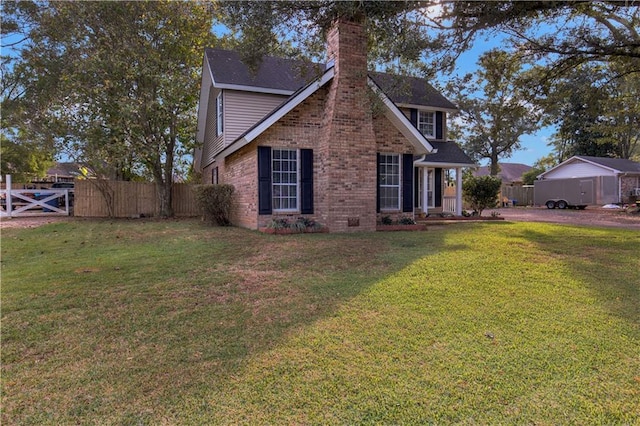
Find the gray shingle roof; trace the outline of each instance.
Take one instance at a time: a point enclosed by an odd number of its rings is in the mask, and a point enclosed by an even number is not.
[[[635,162],[627,159],[611,158],[602,157],[584,156],[577,156],[575,157],[598,164],[621,172],[634,173],[640,173],[640,163]]]
[[[450,141],[446,142],[438,141],[429,141],[432,146],[438,151],[436,152],[425,155],[424,161],[431,163],[462,164],[467,164],[471,166],[475,165],[474,161],[468,156],[464,152],[458,145],[457,143]]]
[[[321,75],[324,70],[324,66],[303,61],[272,57],[265,57],[255,73],[243,62],[240,54],[235,51],[207,48],[205,54],[216,84],[224,84],[264,88],[289,91],[293,92],[299,89],[311,80]]]
[[[295,92],[312,80],[320,76],[325,70],[325,65],[297,60],[273,57],[265,57],[255,73],[243,62],[240,54],[235,51],[207,48],[205,53],[216,84],[223,84],[280,90]],[[435,108],[450,109],[458,109],[449,101],[424,79],[413,77],[399,76],[371,71],[370,76],[374,81],[394,103],[430,106]]]
[[[401,76],[375,72],[370,72],[369,75],[393,102],[397,104],[406,104],[430,106],[438,108],[449,109],[457,109],[457,107],[447,99],[425,80],[417,77]]]
[[[498,178],[499,176],[503,182],[518,182],[522,181],[522,177],[523,173],[527,172],[532,168],[531,166],[519,163],[499,163],[500,170],[498,174]],[[477,169],[474,173],[475,176],[486,176],[490,174],[490,166],[482,166]]]

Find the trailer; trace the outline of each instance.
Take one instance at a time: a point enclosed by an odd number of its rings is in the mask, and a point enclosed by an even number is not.
[[[617,189],[615,176],[594,176],[592,177],[550,179],[538,180],[534,182],[534,204],[539,205],[544,205],[549,209],[559,208],[560,209],[572,208],[583,209],[589,205],[598,204],[605,204],[617,202]]]

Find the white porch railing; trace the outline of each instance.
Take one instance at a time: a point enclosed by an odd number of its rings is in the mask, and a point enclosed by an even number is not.
[[[445,212],[456,213],[456,197],[454,196],[444,196],[443,199],[443,211]]]

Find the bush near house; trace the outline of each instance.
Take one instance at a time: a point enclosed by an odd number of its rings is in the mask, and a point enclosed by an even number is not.
[[[470,205],[473,210],[479,215],[481,215],[483,210],[489,208],[496,207],[501,186],[501,181],[498,177],[490,176],[483,176],[477,177],[470,174],[465,174],[463,181],[463,197]]]
[[[208,185],[198,185],[194,187],[196,202],[201,210],[204,220],[222,226],[227,226],[231,225],[230,218],[230,214],[234,189],[233,185],[222,184],[216,185],[206,184]]]

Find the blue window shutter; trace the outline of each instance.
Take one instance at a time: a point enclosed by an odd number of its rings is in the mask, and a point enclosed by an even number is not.
[[[377,153],[376,172],[376,212],[378,213],[381,211],[380,206],[380,164],[381,158],[380,153]]]
[[[437,111],[435,115],[436,135],[436,139],[440,140],[443,139],[443,127],[444,115],[442,111]]]
[[[417,118],[418,113],[417,109],[413,108],[411,108],[410,111],[410,121],[417,129],[418,116]]]
[[[403,154],[402,159],[402,212],[413,212],[413,172],[414,168],[413,165],[413,154]]]
[[[258,214],[272,214],[272,192],[271,169],[271,147],[258,146]]]
[[[313,186],[313,150],[309,149],[301,149],[300,154],[301,164],[300,168],[301,178],[300,182],[301,186],[301,214],[314,214],[313,197],[314,197]]]
[[[434,207],[442,207],[442,174],[443,168],[435,168],[434,173],[435,173],[434,178],[434,194],[435,202]]]

